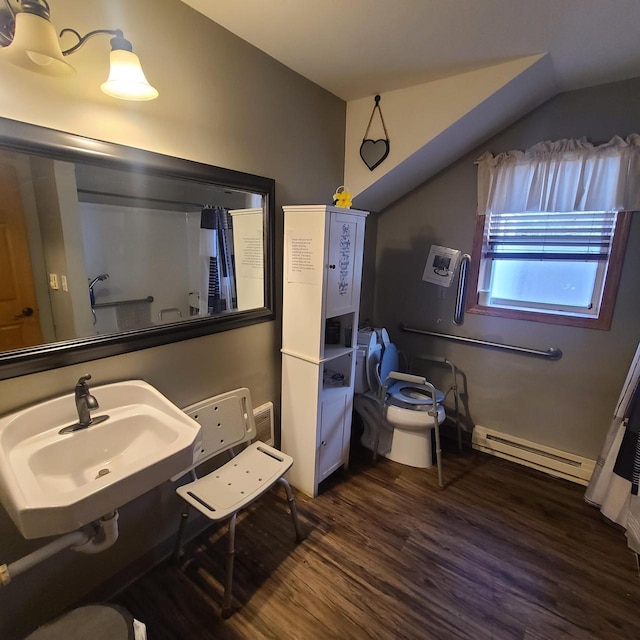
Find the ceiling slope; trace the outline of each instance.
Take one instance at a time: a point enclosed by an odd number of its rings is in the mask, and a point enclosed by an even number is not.
[[[345,184],[356,194],[355,205],[378,212],[504,127],[559,92],[640,76],[639,0],[465,0],[328,0],[181,0],[277,60],[347,102],[345,153]],[[390,155],[371,173],[358,154],[376,94],[382,95],[381,104],[391,142]],[[381,128],[367,136],[373,139],[382,137]]]
[[[360,209],[379,211],[421,184],[476,146],[557,93],[557,87],[548,55],[532,56],[414,87],[382,94],[380,102],[390,140],[390,153],[386,160],[371,172],[360,157],[359,150],[374,103],[373,97],[348,103],[345,157],[345,184],[354,195],[354,206]],[[385,137],[377,114],[367,138],[377,139]]]
[[[640,39],[638,35],[640,4],[639,0],[322,0],[182,0],[187,4],[297,72],[346,101],[425,83],[542,52],[548,52],[562,92],[640,75]]]

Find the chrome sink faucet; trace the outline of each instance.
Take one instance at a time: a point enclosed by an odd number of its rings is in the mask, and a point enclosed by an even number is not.
[[[78,415],[78,422],[64,428],[58,433],[65,434],[84,429],[92,425],[98,424],[108,419],[109,415],[102,415],[92,419],[90,411],[99,408],[99,404],[96,398],[90,392],[87,382],[91,379],[91,375],[87,374],[79,378],[75,388],[75,402]]]
[[[90,393],[87,381],[91,379],[91,375],[88,374],[81,377],[78,381],[75,388],[75,402],[79,420],[78,424],[79,428],[86,428],[92,423],[90,411],[99,408],[99,404],[96,398]]]

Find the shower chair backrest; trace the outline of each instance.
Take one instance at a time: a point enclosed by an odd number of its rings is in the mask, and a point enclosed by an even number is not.
[[[217,455],[237,446],[250,442],[256,435],[256,430],[250,394],[248,388],[241,388],[236,390],[206,399],[186,407],[183,411],[195,420],[201,425],[201,443],[194,455],[194,462],[191,466],[172,478],[173,481]]]

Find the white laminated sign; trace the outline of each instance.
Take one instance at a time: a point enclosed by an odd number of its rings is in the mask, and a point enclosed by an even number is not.
[[[433,245],[431,248],[422,278],[423,281],[430,282],[438,285],[447,287],[451,286],[461,254],[459,250]]]

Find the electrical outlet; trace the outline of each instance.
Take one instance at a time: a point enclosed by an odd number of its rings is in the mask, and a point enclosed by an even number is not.
[[[49,276],[49,285],[52,290],[59,290],[58,275],[54,273],[50,273]]]
[[[68,284],[66,275],[61,275],[61,285],[62,289],[64,292],[68,292]]]

